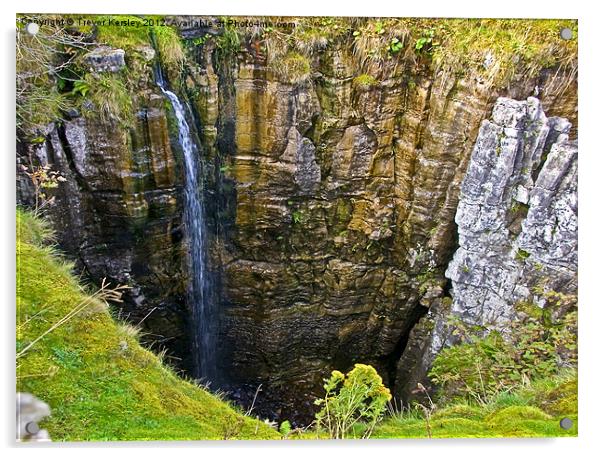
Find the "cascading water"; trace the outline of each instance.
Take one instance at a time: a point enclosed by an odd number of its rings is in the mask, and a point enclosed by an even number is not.
[[[216,378],[215,348],[212,335],[215,329],[213,326],[215,322],[210,296],[210,283],[206,273],[204,231],[205,227],[203,206],[201,194],[202,182],[199,166],[197,146],[193,140],[185,114],[185,109],[176,95],[165,87],[165,81],[159,68],[156,74],[157,83],[172,105],[177,120],[179,133],[179,142],[183,150],[185,169],[185,202],[184,219],[189,245],[189,253],[192,282],[189,288],[189,295],[193,317],[193,339],[195,346],[195,377],[207,380],[212,380]]]

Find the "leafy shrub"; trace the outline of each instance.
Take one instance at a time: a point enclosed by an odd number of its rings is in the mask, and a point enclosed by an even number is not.
[[[415,44],[415,48],[416,52],[424,52],[431,53],[434,47],[439,46],[438,42],[434,41],[434,37],[435,31],[432,29],[427,30],[420,38],[418,38]]]
[[[292,220],[293,224],[299,224],[303,222],[303,213],[300,211],[293,211],[292,214]]]
[[[440,398],[451,398],[460,397],[487,404],[494,395],[513,390],[534,380],[557,374],[562,368],[577,366],[577,321],[576,298],[553,292],[549,292],[546,297],[550,305],[543,310],[532,304],[522,303],[522,307],[519,311],[520,318],[508,325],[507,334],[503,335],[498,331],[492,331],[483,337],[478,336],[485,328],[465,328],[458,326],[455,330],[455,335],[463,339],[464,343],[444,349],[435,360],[429,375],[434,384],[438,385]]]
[[[77,95],[79,95],[85,98],[90,89],[90,87],[87,81],[83,80],[77,80],[72,83],[74,84],[73,85],[72,94]]]
[[[399,52],[403,49],[403,43],[396,37],[395,37],[391,39],[391,40],[388,47],[388,51],[393,54],[395,54]]]
[[[518,249],[515,258],[518,260],[524,262],[529,258],[530,254],[530,253],[522,249]]]
[[[330,378],[325,380],[324,388],[326,393],[324,398],[316,400],[314,404],[322,406],[321,410],[316,414],[316,423],[319,429],[325,428],[331,438],[340,439],[345,438],[348,434],[350,429],[357,423],[362,423],[366,425],[362,438],[368,438],[377,422],[381,419],[387,404],[392,398],[389,389],[384,386],[381,378],[372,366],[361,364],[355,364],[354,368],[346,375],[337,370],[333,371]]]
[[[287,420],[286,420],[281,423],[279,427],[279,431],[285,439],[288,437],[292,430],[291,423]]]
[[[232,57],[236,55],[240,50],[240,44],[241,46],[240,38],[237,32],[234,28],[226,27],[223,32],[216,40],[216,47],[218,59],[227,59]]]

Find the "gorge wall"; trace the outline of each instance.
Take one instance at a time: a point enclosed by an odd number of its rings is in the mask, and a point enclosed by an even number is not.
[[[215,381],[243,403],[250,403],[261,384],[256,410],[265,417],[303,421],[313,414],[313,396],[321,394],[322,380],[332,369],[348,370],[356,361],[374,365],[399,397],[407,398],[428,367],[434,353],[445,344],[444,317],[452,310],[480,322],[490,309],[504,310],[508,300],[526,297],[536,278],[556,270],[554,286],[574,290],[576,245],[574,219],[576,145],[567,139],[569,122],[543,115],[562,115],[576,125],[576,83],[571,73],[555,68],[493,86],[471,72],[450,72],[432,65],[428,58],[400,58],[371,63],[362,61],[347,42],[328,41],[311,56],[302,75],[279,71],[251,38],[234,53],[225,53],[217,35],[191,47],[182,74],[167,71],[172,86],[190,105],[190,125],[195,125],[204,182],[209,268],[217,286],[219,317],[217,356],[220,378]],[[131,286],[119,315],[140,324],[149,337],[168,349],[176,364],[189,370],[191,361],[186,288],[189,278],[182,213],[183,170],[173,113],[152,80],[152,58],[147,46],[126,50],[125,66],[136,65],[139,91],[135,98],[135,123],[126,128],[98,116],[78,114],[47,129],[40,144],[21,144],[21,159],[30,156],[56,167],[66,179],[55,192],[56,204],[48,210],[56,222],[60,244],[77,256],[80,266],[95,280],[105,277]],[[179,32],[188,41],[208,36],[204,28],[182,28]],[[25,177],[21,176],[20,199],[31,198]],[[498,254],[492,262],[488,253],[493,246]],[[556,224],[548,214],[564,214]],[[506,283],[509,289],[490,293]]]
[[[546,118],[538,99],[530,98],[523,102],[500,98],[494,107],[491,121],[484,121],[463,184],[456,219],[459,235],[459,247],[445,274],[452,280],[453,311],[459,313],[462,319],[472,324],[500,328],[514,317],[514,309],[508,304],[534,300],[544,305],[546,292],[559,289],[568,294],[576,294],[577,288],[577,143],[568,139],[569,123],[563,118]]]

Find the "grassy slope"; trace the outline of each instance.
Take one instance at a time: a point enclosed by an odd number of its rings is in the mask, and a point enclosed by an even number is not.
[[[437,438],[468,437],[551,437],[576,436],[578,431],[577,412],[577,380],[575,372],[569,372],[562,376],[538,382],[513,394],[502,394],[485,406],[458,404],[445,407],[435,413],[431,420],[432,437]],[[373,438],[426,438],[426,421],[414,413],[413,416],[387,419],[374,431]],[[574,424],[569,430],[563,430],[558,423],[565,417],[572,419]]]
[[[575,437],[578,432],[577,407],[577,379],[575,371],[568,371],[561,375],[535,383],[511,394],[501,394],[494,398],[485,406],[463,403],[457,403],[446,405],[435,411],[430,421],[432,438],[501,438],[524,437]],[[416,410],[386,418],[374,430],[370,438],[381,439],[428,438],[426,422],[421,412]],[[308,431],[300,434],[296,433],[291,434],[292,439],[312,439],[327,438],[326,434],[313,431]],[[558,423],[565,417],[572,419],[574,425],[568,430],[563,430]],[[365,429],[362,425],[356,425],[350,435],[360,437]]]
[[[51,405],[52,416],[41,423],[54,440],[128,440],[216,439],[227,438],[252,439],[279,437],[277,432],[263,423],[244,416],[210,393],[178,377],[161,363],[158,357],[140,346],[132,329],[115,322],[103,302],[93,301],[91,305],[43,338],[17,360],[17,387],[19,391],[32,393]],[[70,268],[52,249],[42,244],[47,234],[42,223],[29,214],[17,211],[17,353],[88,296],[71,273]]]

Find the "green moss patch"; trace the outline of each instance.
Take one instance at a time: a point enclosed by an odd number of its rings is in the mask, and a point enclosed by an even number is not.
[[[359,90],[366,91],[378,84],[376,78],[368,74],[361,74],[353,79],[353,86]]]
[[[510,393],[501,393],[486,404],[457,403],[449,405],[435,411],[430,420],[430,425],[433,438],[500,437],[557,437],[577,435],[577,383],[575,371],[569,370],[557,376],[544,379]],[[422,415],[413,410],[387,419],[374,430],[373,438],[427,438],[426,422]],[[575,424],[569,429],[564,431],[559,424],[561,419],[566,417],[571,418]]]

